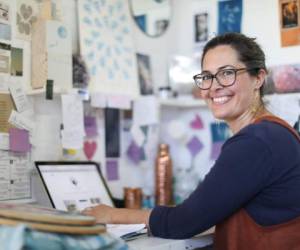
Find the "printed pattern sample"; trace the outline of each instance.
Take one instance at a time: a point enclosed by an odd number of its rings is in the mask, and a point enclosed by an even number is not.
[[[134,52],[129,20],[129,10],[127,1],[117,0],[84,0],[78,1],[80,32],[80,46],[83,57],[86,61],[90,76],[90,90],[96,92],[113,93],[117,93],[125,95],[136,96],[139,92],[138,88],[136,58]]]

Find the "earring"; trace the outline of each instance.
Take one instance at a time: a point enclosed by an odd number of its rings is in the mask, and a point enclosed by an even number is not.
[[[252,101],[251,109],[251,113],[255,116],[261,108],[262,107],[262,103],[260,99],[259,90],[256,90],[254,94],[253,103]]]

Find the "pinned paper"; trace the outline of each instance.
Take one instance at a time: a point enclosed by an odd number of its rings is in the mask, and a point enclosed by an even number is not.
[[[84,125],[86,136],[91,136],[89,137],[96,136],[98,134],[97,130],[96,117],[90,116],[85,116],[84,119]]]
[[[81,98],[77,95],[70,94],[68,95],[62,95],[62,110],[63,118],[64,130],[70,130],[76,132],[81,135],[83,136],[85,134],[84,127],[83,104]]]
[[[155,124],[159,123],[159,106],[157,100],[154,96],[143,96],[145,97],[141,97],[134,101],[133,116],[133,123],[140,126],[145,125]],[[145,111],[147,111],[146,115]]]
[[[219,1],[218,4],[219,15],[218,26],[218,34],[223,34],[227,32],[241,32],[241,22],[242,16],[243,4],[242,0],[235,0],[233,1]]]
[[[19,113],[14,110],[13,109],[8,120],[10,124],[14,125],[15,126],[20,129],[24,129],[32,133],[33,132],[35,127],[35,123],[33,122],[23,114]]]
[[[14,128],[10,128],[9,131],[9,147],[11,151],[20,152],[25,153],[30,151],[31,147],[30,143],[29,142],[29,132],[23,129]]]
[[[190,127],[196,130],[199,129],[203,129],[204,125],[203,127],[203,122],[200,116],[197,114],[195,118],[195,119],[190,122]]]
[[[145,136],[145,135],[141,129],[140,127],[136,126],[132,126],[131,129],[131,133],[134,140],[139,147],[143,145],[144,142],[146,137]]]
[[[116,160],[107,160],[106,163],[106,172],[107,178],[109,181],[118,180],[119,180],[119,172],[118,168],[119,170],[118,161]]]
[[[203,145],[199,139],[197,138],[199,137],[193,136],[187,144],[187,148],[188,148],[193,158],[202,150],[203,146]]]
[[[127,96],[123,95],[111,95],[107,96],[107,107],[112,108],[122,109],[126,110],[131,109],[131,98]]]
[[[0,133],[0,150],[9,150],[9,134],[7,133]]]
[[[20,82],[17,81],[10,84],[9,89],[14,101],[16,107],[19,113],[29,109],[30,108],[28,100],[24,90]]]
[[[92,107],[101,108],[105,108],[106,106],[106,96],[100,93],[92,93],[91,96],[91,105]]]
[[[78,133],[76,130],[62,130],[61,134],[62,136],[62,140],[61,140],[63,148],[66,149],[82,149],[83,147],[83,135]]]

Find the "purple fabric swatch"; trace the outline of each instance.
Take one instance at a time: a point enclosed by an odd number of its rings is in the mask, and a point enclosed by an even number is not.
[[[115,180],[119,180],[119,179],[118,161],[116,160],[107,160],[106,163],[106,170],[107,180],[111,181]]]
[[[187,148],[188,148],[193,158],[202,150],[203,146],[203,145],[199,139],[197,138],[199,137],[193,136],[187,144]]]
[[[92,116],[85,116],[84,119],[84,124],[86,135],[87,136],[96,136],[98,134],[97,129],[96,118]]]
[[[29,141],[29,132],[23,129],[14,128],[10,128],[9,131],[9,142],[10,150],[15,152],[19,152],[26,153],[30,151],[31,147],[31,145]]]

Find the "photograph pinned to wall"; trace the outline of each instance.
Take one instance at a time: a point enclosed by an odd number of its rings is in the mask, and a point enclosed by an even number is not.
[[[83,89],[87,88],[89,80],[89,76],[87,70],[86,65],[83,59],[80,55],[73,55],[72,57],[73,81],[73,87],[75,88],[79,88]]]
[[[31,40],[32,26],[37,20],[38,14],[38,4],[36,1],[32,0],[16,0],[16,8],[17,6],[16,13],[16,19],[15,32],[16,38],[18,38],[24,40]]]
[[[106,157],[119,157],[120,155],[120,112],[118,109],[106,108],[105,111],[105,143]]]
[[[10,69],[11,53],[11,45],[3,43],[0,43],[0,73],[8,74],[10,73]]]
[[[158,36],[164,33],[168,27],[169,23],[169,21],[167,20],[161,19],[163,20],[159,20],[155,21],[155,25],[156,35]]]
[[[300,43],[300,16],[299,1],[293,0],[279,0],[279,12],[281,28],[281,46],[283,47],[288,46],[299,45]]]
[[[222,34],[228,32],[241,32],[242,8],[243,8],[242,4],[242,0],[226,0],[221,1],[219,0],[218,5],[218,34]]]
[[[89,89],[96,92],[120,94],[127,95],[134,97],[139,95],[138,79],[136,58],[132,36],[130,19],[131,19],[128,3],[127,1],[119,0],[106,1],[98,0],[91,1],[87,0],[78,1],[80,40],[80,49],[87,66],[90,76],[90,80]]]
[[[277,93],[291,93],[300,92],[300,64],[296,64],[292,65],[284,65],[272,67],[272,77],[274,84],[276,94]]]
[[[223,122],[215,122],[210,124],[210,128],[212,140],[212,145],[210,157],[211,160],[216,160],[218,157],[221,151],[222,146],[227,139],[231,136],[231,133],[227,124]]]
[[[10,14],[10,6],[8,1],[5,1],[1,0],[0,3],[0,23],[9,24],[11,19]]]
[[[11,59],[10,74],[13,76],[23,76],[23,50],[20,48],[11,47]]]
[[[152,73],[151,68],[150,59],[149,55],[141,54],[137,53],[137,60],[138,72],[140,87],[140,92],[142,95],[153,94],[153,90]]]
[[[10,41],[11,39],[12,34],[11,27],[11,6],[9,1],[5,0],[0,0],[0,39]]]
[[[199,13],[194,16],[194,26],[195,42],[198,43],[203,43],[207,41],[208,39],[208,13]]]

